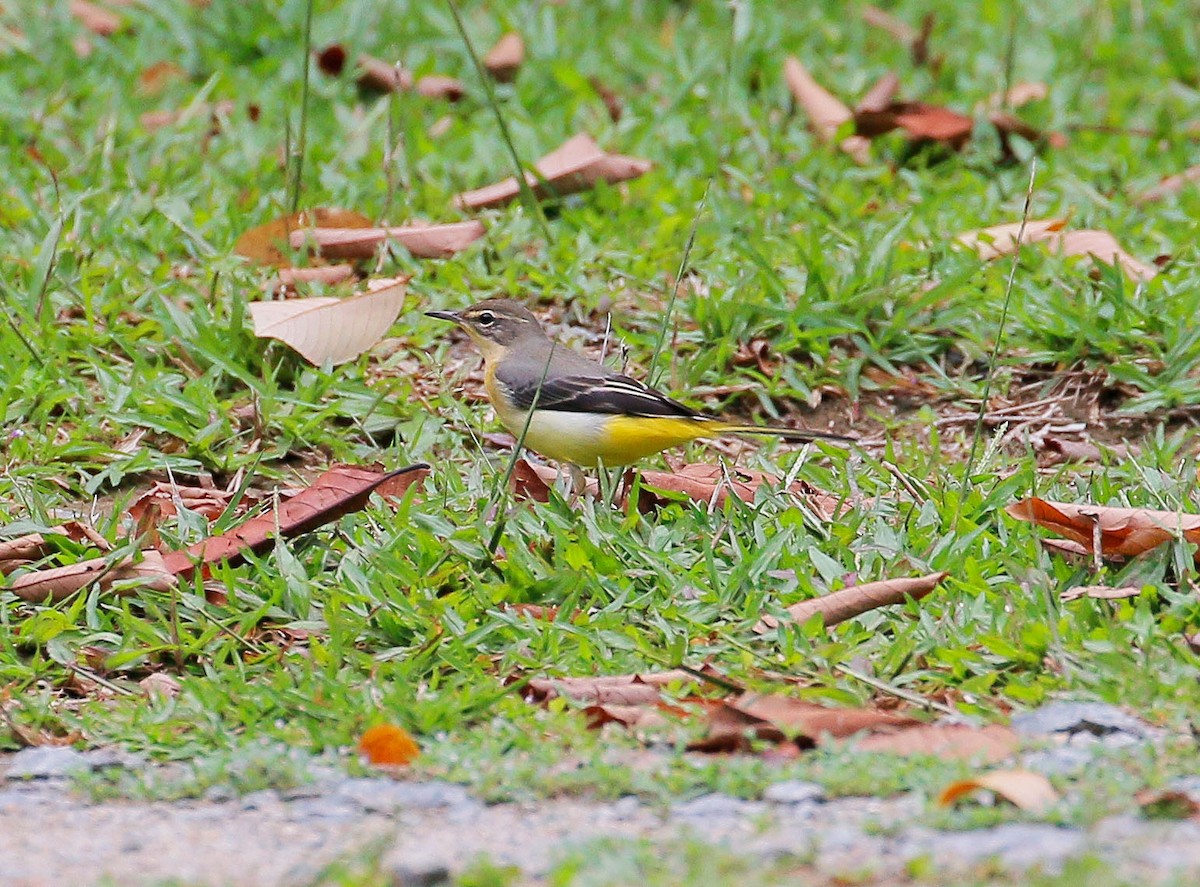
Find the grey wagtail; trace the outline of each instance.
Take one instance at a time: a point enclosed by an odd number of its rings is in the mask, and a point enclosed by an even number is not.
[[[533,314],[516,302],[504,299],[488,299],[460,311],[428,311],[426,315],[454,322],[467,333],[483,354],[486,392],[502,424],[518,438],[526,427],[524,445],[553,460],[589,467],[626,465],[654,453],[699,439],[735,435],[769,435],[796,442],[823,440],[849,442],[851,437],[776,426],[747,425],[704,415],[627,376],[615,372],[549,339]]]

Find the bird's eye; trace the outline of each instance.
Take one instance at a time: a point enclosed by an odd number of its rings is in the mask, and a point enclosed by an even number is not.
[[[494,313],[490,311],[483,311],[478,314],[476,320],[480,326],[491,326],[496,320]]]

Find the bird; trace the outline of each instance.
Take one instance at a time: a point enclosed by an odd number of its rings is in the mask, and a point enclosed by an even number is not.
[[[744,424],[701,413],[628,376],[618,373],[549,338],[534,314],[513,299],[486,299],[459,311],[431,310],[426,315],[456,324],[467,334],[482,354],[486,392],[502,425],[528,448],[555,461],[586,467],[616,467],[629,465],[658,452],[696,440],[729,436],[760,435],[805,443],[820,440],[844,443],[854,441],[851,437],[779,426]]]

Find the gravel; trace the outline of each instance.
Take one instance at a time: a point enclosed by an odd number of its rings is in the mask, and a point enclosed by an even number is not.
[[[759,801],[713,792],[662,809],[630,796],[609,802],[569,799],[486,805],[460,786],[440,781],[404,782],[386,778],[349,777],[324,767],[313,783],[288,790],[261,790],[239,797],[226,790],[211,790],[203,799],[178,802],[92,802],[71,791],[71,777],[106,766],[146,767],[145,763],[118,753],[45,747],[0,757],[0,886],[9,887],[188,884],[221,887],[278,887],[314,881],[328,864],[383,848],[382,868],[395,887],[426,887],[447,883],[478,859],[520,868],[524,883],[538,884],[567,853],[593,862],[598,840],[649,841],[658,847],[687,838],[717,845],[757,863],[774,859],[800,860],[817,875],[833,880],[908,879],[913,865],[944,873],[1012,872],[1059,872],[1070,859],[1092,855],[1118,876],[1149,887],[1171,878],[1200,883],[1200,822],[1151,821],[1134,815],[1111,816],[1086,829],[1020,821],[967,831],[943,831],[926,827],[929,800],[916,793],[887,798],[827,798],[821,785],[794,779],[769,786]],[[1078,773],[1088,766],[1099,749],[1152,739],[1155,731],[1115,707],[1086,703],[1057,703],[1013,721],[1018,730],[1045,746],[1018,757],[1019,764],[1050,774]],[[1177,789],[1200,794],[1200,776],[1177,781]]]

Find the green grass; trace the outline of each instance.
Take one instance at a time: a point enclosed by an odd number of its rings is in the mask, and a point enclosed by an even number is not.
[[[549,208],[549,239],[520,205],[487,214],[487,239],[445,262],[389,257],[382,272],[415,274],[391,347],[334,370],[309,368],[281,346],[254,339],[245,311],[271,273],[230,255],[239,233],[287,211],[289,177],[279,153],[298,125],[304,3],[171,2],[122,8],[129,27],[78,59],[70,46],[79,29],[61,8],[10,2],[29,52],[0,41],[0,316],[1,522],[14,535],[82,511],[113,541],[127,532],[120,508],[153,479],[211,474],[222,485],[244,470],[268,490],[332,461],[435,464],[421,496],[396,512],[380,504],[214,576],[230,603],[207,605],[200,588],[114,597],[90,591],[49,607],[0,592],[0,681],[9,715],[21,727],[122,745],[162,760],[208,761],[189,777],[197,794],[264,741],[287,760],[247,771],[248,787],[300,779],[287,754],[349,755],[362,728],[387,719],[414,731],[426,751],[414,772],[463,780],[491,798],[545,791],[665,798],[719,788],[750,796],[788,772],[821,778],[834,791],[930,791],[962,771],[824,752],[784,769],[753,759],[694,764],[674,737],[650,773],[627,764],[640,746],[629,736],[587,733],[578,714],[528,707],[504,683],[515,675],[619,673],[706,662],[756,687],[763,669],[805,675],[804,697],[846,706],[868,702],[875,690],[835,668],[864,658],[880,681],[920,694],[948,694],[962,712],[988,719],[1062,695],[1116,702],[1176,729],[1200,701],[1196,657],[1180,641],[1200,620],[1189,545],[1178,544],[1097,577],[1039,548],[1035,532],[1002,516],[1002,506],[1023,495],[1197,511],[1196,460],[1187,428],[1199,405],[1200,187],[1143,208],[1130,196],[1193,162],[1199,105],[1193,4],[1068,3],[1020,11],[997,1],[937,20],[941,73],[911,69],[905,51],[841,6],[745,4],[746,26],[733,30],[724,4],[465,4],[465,25],[482,48],[510,26],[524,33],[530,57],[516,84],[496,89],[517,152],[528,162],[584,129],[612,150],[652,159],[655,170],[627,186],[602,187]],[[734,383],[750,393],[700,395],[694,405],[756,418],[802,414],[811,401],[843,425],[851,403],[891,441],[879,452],[749,451],[739,464],[802,477],[836,494],[871,497],[836,523],[818,524],[770,493],[714,512],[685,502],[644,517],[599,506],[510,504],[496,569],[479,567],[495,525],[488,505],[505,457],[478,444],[490,414],[458,398],[446,328],[421,312],[503,294],[598,334],[611,322],[644,374],[692,222],[697,233],[660,384],[681,395]],[[1001,165],[985,126],[962,155],[909,154],[899,139],[883,138],[866,168],[816,143],[792,109],[780,72],[785,54],[797,53],[829,88],[851,101],[888,68],[900,72],[905,95],[970,110],[1004,85],[1004,46],[1016,28],[1015,77],[1047,81],[1050,99],[1020,112],[1038,126],[1070,133],[1070,146],[1041,157],[1031,213],[1112,230],[1136,257],[1171,256],[1161,276],[1139,287],[1110,269],[1030,251],[1021,260],[993,394],[1079,370],[1100,389],[1104,425],[1134,415],[1147,435],[1135,460],[1044,474],[1020,444],[988,449],[963,479],[970,426],[931,427],[945,407],[971,409],[982,391],[1009,267],[949,248],[957,232],[1020,218],[1029,167]],[[313,75],[301,204],[347,206],[377,219],[453,221],[452,195],[509,174],[507,152],[446,6],[318,2],[313,39],[464,79],[469,96],[455,107],[409,95],[363,99],[351,79]],[[751,631],[760,614],[836,586],[850,572],[863,581],[935,570],[952,575],[925,603],[866,615],[822,636],[795,629],[765,641]],[[1131,791],[1195,760],[1172,746],[1166,763],[1129,762],[1091,811],[1129,808]],[[880,394],[873,369],[915,372],[939,393],[919,409],[893,409]],[[213,136],[208,113],[151,132],[138,121],[142,112],[228,98],[234,105]],[[1157,592],[1127,601],[1058,603],[1058,589],[1092,581],[1148,584]],[[777,378],[731,364],[740,344],[762,336],[782,362]],[[138,92],[138,72],[169,58],[188,74],[154,98]],[[147,702],[135,682],[157,669],[181,679],[178,699]],[[553,603],[575,617],[540,623],[503,610],[507,602]],[[70,667],[83,661],[130,696],[89,690]],[[620,96],[625,113],[614,125],[588,78],[597,76]],[[168,542],[195,542],[202,524],[187,515],[162,527]],[[884,461],[928,491],[915,503]],[[426,398],[412,373],[412,357],[440,393]],[[912,2],[895,11],[914,23],[929,6]],[[1149,130],[1153,136],[1089,131],[1096,125]],[[385,170],[390,115],[400,147]],[[300,643],[282,645],[277,627],[305,632]],[[453,122],[439,139],[429,129],[446,114]],[[0,748],[18,741],[0,726]]]

